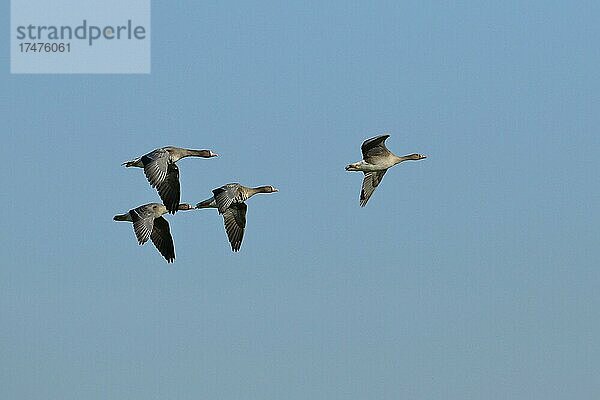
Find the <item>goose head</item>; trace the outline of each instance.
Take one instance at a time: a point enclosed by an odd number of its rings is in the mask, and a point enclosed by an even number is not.
[[[165,205],[157,203],[153,203],[149,205],[152,212],[156,217],[161,216],[164,214],[168,212],[168,211]]]
[[[263,186],[261,191],[264,193],[271,193],[278,192],[278,189],[272,186],[268,185],[269,186]]]

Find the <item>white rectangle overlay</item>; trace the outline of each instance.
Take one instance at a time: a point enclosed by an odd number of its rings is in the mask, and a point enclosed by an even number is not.
[[[95,1],[91,0],[11,0],[11,73],[123,73],[140,74],[151,73],[150,13],[151,9],[150,0],[129,0],[125,2],[114,0]]]

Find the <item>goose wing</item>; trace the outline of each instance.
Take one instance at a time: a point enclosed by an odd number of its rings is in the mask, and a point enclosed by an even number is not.
[[[180,192],[179,169],[175,163],[169,163],[167,167],[167,173],[165,179],[156,186],[160,197],[170,214],[174,214],[178,209],[180,198]]]
[[[166,179],[168,171],[168,165],[170,162],[169,152],[161,147],[160,149],[156,149],[149,153],[141,157],[142,162],[144,166],[144,172],[148,180],[152,187],[156,187]]]
[[[387,170],[383,170],[381,171],[365,172],[360,197],[360,206],[363,207],[365,206],[373,193],[383,178]]]
[[[234,183],[232,184],[228,184],[221,187],[213,190],[214,197],[220,214],[222,214],[234,203],[242,202],[245,200],[242,196],[241,190],[241,185]]]
[[[153,229],[154,221],[154,214],[148,206],[144,205],[128,211],[132,219],[134,231],[139,244],[141,245],[147,242],[151,235]]]
[[[368,139],[364,141],[361,147],[362,154],[365,161],[369,162],[369,159],[374,158],[386,156],[391,152],[386,148],[385,143],[386,139],[391,135],[385,134],[386,135],[381,135]]]
[[[225,228],[232,250],[235,252],[239,251],[243,239],[246,222],[247,205],[242,202],[240,203],[233,203],[223,214]]]
[[[154,220],[154,226],[151,233],[151,239],[153,243],[158,250],[165,259],[170,263],[175,259],[175,253],[173,240],[170,232],[170,228],[168,223],[166,219],[161,216]]]

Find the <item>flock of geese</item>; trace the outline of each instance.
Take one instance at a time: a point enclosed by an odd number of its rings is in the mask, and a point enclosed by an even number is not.
[[[209,150],[195,150],[168,146],[156,149],[140,157],[122,164],[126,167],[136,167],[143,168],[146,177],[151,186],[157,190],[162,203],[149,203],[130,210],[126,213],[114,216],[113,220],[132,222],[135,235],[139,244],[142,245],[150,240],[168,263],[173,262],[175,258],[175,251],[169,225],[163,215],[169,213],[174,214],[179,211],[207,208],[216,208],[223,218],[225,229],[232,251],[236,252],[240,250],[246,224],[247,200],[258,193],[273,193],[279,191],[272,186],[247,187],[237,183],[229,183],[213,190],[213,196],[199,203],[194,207],[186,203],[180,203],[180,189],[178,161],[186,157],[212,158],[219,155]],[[359,171],[364,173],[359,204],[364,207],[383,178],[388,169],[404,161],[425,159],[426,155],[412,154],[400,157],[394,154],[386,148],[385,141],[390,136],[386,134],[367,139],[361,146],[363,160],[345,166],[347,171]]]

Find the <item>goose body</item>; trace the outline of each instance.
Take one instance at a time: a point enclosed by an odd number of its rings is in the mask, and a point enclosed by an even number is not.
[[[404,161],[411,160],[419,160],[427,157],[416,153],[401,157],[396,155],[389,151],[385,145],[385,141],[390,135],[386,134],[370,138],[364,141],[361,148],[363,159],[357,162],[347,165],[345,169],[348,171],[362,171],[364,174],[360,197],[360,206],[364,208],[373,193],[380,183],[388,169]]]
[[[170,263],[175,259],[175,253],[173,239],[170,232],[170,228],[166,219],[161,216],[168,212],[165,205],[157,203],[149,203],[130,210],[126,214],[117,215],[112,218],[116,221],[125,221],[132,222],[135,234],[139,244],[142,245],[150,239],[164,258]],[[193,209],[189,204],[178,204],[178,210],[188,210]]]
[[[230,183],[213,190],[213,197],[196,204],[196,208],[216,208],[223,217],[225,229],[233,252],[239,251],[242,243],[246,224],[246,219],[247,207],[245,201],[256,194],[261,193],[271,193],[279,191],[272,186],[246,187],[237,183]]]
[[[166,207],[168,212],[174,214],[178,209],[180,198],[179,168],[177,167],[176,162],[185,157],[196,157],[209,158],[219,156],[210,150],[195,150],[169,146],[156,149],[140,157],[122,164],[126,167],[136,167],[143,168],[148,181],[153,188],[156,188],[161,199]]]

